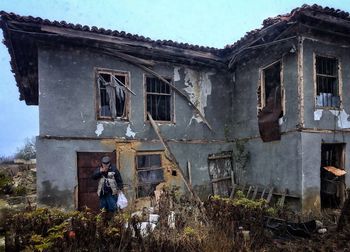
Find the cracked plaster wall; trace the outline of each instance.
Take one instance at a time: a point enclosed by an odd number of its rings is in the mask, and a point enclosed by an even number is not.
[[[83,49],[40,47],[38,52],[39,72],[39,113],[40,135],[45,136],[62,137],[61,140],[38,138],[37,144],[38,190],[40,202],[71,209],[75,207],[75,189],[77,185],[77,152],[103,152],[117,150],[117,161],[125,182],[130,185],[130,197],[134,197],[135,169],[135,155],[137,151],[150,152],[162,150],[157,137],[149,123],[145,121],[144,108],[143,81],[146,73],[139,68],[118,59],[100,54],[96,54]],[[209,154],[230,150],[231,145],[211,143],[210,140],[220,140],[224,142],[227,136],[224,131],[225,123],[232,116],[222,107],[232,108],[232,91],[226,75],[205,69],[198,70],[183,66],[157,65],[152,69],[164,77],[173,79],[174,85],[193,101],[203,113],[213,128],[212,132],[196,117],[187,101],[176,95],[174,99],[175,115],[175,123],[158,124],[165,139],[170,139],[178,141],[170,144],[181,167],[185,169],[188,161],[192,162],[193,184],[203,196],[211,191],[208,185],[209,175],[207,169],[207,158]],[[96,114],[94,72],[95,67],[126,71],[130,72],[130,86],[137,96],[131,95],[130,121],[96,121]],[[186,144],[176,143],[189,140],[203,141],[203,144]],[[179,176],[170,179],[165,172],[167,179],[179,185]],[[169,167],[169,161],[164,158],[164,165]],[[68,137],[78,137],[82,140],[73,140]]]

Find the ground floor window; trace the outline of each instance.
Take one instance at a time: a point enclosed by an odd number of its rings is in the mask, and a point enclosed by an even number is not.
[[[142,197],[152,196],[158,184],[164,181],[164,171],[162,167],[161,156],[160,154],[138,154],[136,157],[136,161],[137,183],[137,198]]]

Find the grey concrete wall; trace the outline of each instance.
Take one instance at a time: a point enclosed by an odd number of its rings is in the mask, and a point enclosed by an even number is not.
[[[38,186],[39,201],[44,204],[73,209],[75,200],[74,191],[78,184],[77,171],[77,152],[101,152],[117,150],[123,153],[117,158],[125,184],[135,185],[135,152],[140,151],[152,151],[162,149],[159,143],[155,144],[147,141],[158,140],[156,135],[148,122],[145,122],[144,107],[143,81],[145,72],[137,67],[109,56],[93,53],[86,50],[62,47],[54,49],[42,46],[39,50],[39,96],[40,136],[66,137],[61,140],[39,137],[37,143]],[[210,140],[224,140],[229,136],[225,129],[225,124],[232,117],[232,90],[227,80],[227,74],[218,73],[211,69],[202,69],[198,71],[189,67],[171,65],[157,65],[152,69],[161,75],[172,78],[176,87],[183,91],[195,103],[199,102],[205,116],[213,128],[211,132],[194,114],[192,108],[188,106],[188,102],[175,94],[175,123],[160,124],[159,126],[165,139],[182,140],[184,144],[173,142],[169,144],[182,168],[186,168],[188,160],[192,165],[192,175],[194,188],[204,197],[211,192],[207,162],[208,155],[226,150],[232,150],[232,145],[211,143]],[[115,70],[126,71],[130,73],[130,85],[136,96],[131,95],[129,121],[101,121],[96,119],[96,94],[95,67]],[[114,139],[146,140],[133,149],[118,150],[119,146]],[[132,185],[128,193],[132,199],[136,194]],[[190,144],[186,140],[200,140],[204,143]],[[127,136],[127,128],[131,129],[135,136]],[[73,140],[68,137],[80,137],[82,140]],[[103,128],[97,134],[97,128]]]
[[[70,209],[74,209],[76,200],[74,190],[78,186],[77,167],[77,152],[111,152],[117,147],[113,141],[88,140],[73,140],[69,141],[37,138],[37,150],[38,154],[37,165],[37,185],[39,202],[42,204]],[[170,147],[178,161],[185,174],[187,174],[187,161],[191,163],[192,173],[192,184],[200,197],[205,198],[208,194],[212,193],[209,181],[208,162],[208,156],[209,154],[232,150],[232,144],[192,144],[170,143]],[[135,156],[138,151],[161,151],[163,148],[160,143],[142,142],[133,149],[123,151],[119,154],[117,162],[123,178],[124,183],[128,185],[126,192],[128,199],[135,199]],[[184,189],[179,173],[173,182],[178,185],[177,180],[180,184]],[[165,169],[165,173],[172,172]]]
[[[297,53],[291,49],[293,44],[296,45],[294,40],[279,47],[268,50],[261,50],[258,57],[253,58],[247,62],[238,66],[235,72],[235,79],[233,95],[233,108],[232,125],[231,129],[235,139],[242,139],[246,150],[250,153],[250,159],[243,173],[243,179],[247,183],[253,185],[274,186],[279,192],[287,188],[291,194],[301,195],[301,161],[300,144],[301,140],[300,133],[294,131],[298,122],[298,86]],[[259,134],[257,114],[257,89],[260,82],[259,69],[277,61],[282,60],[282,80],[285,92],[285,110],[283,120],[281,127],[281,132],[292,131],[281,136],[281,141],[263,143]]]
[[[148,122],[145,122],[144,107],[144,85],[143,80],[145,72],[139,68],[113,57],[90,52],[86,50],[69,48],[59,48],[51,49],[46,47],[39,49],[39,97],[40,135],[64,136],[113,137],[127,138],[126,133],[128,125],[135,134],[135,138],[156,138]],[[231,115],[231,90],[226,81],[226,76],[209,69],[194,70],[188,67],[169,65],[157,65],[152,69],[163,76],[172,78],[176,86],[196,102],[199,97],[200,104],[207,119],[213,127],[214,131],[210,131],[203,122],[198,122],[194,117],[193,110],[183,98],[175,94],[175,123],[161,124],[161,129],[167,138],[178,139],[224,139],[224,123]],[[96,120],[96,87],[94,72],[95,67],[130,72],[131,80],[131,89],[135,92],[136,96],[131,95],[130,120],[126,122],[117,120],[113,122],[108,121]],[[95,133],[98,127],[104,127],[100,135]]]
[[[320,175],[321,153],[321,146],[322,142],[329,143],[348,143],[350,140],[350,136],[339,133],[335,134],[331,133],[306,133],[302,132],[301,135],[302,172],[302,184],[303,206],[303,212],[312,211],[320,211]],[[349,174],[350,151],[349,146],[345,146],[345,169]],[[345,182],[348,186],[350,182],[350,177],[347,175],[345,175]]]
[[[284,135],[280,141],[278,141],[263,143],[261,139],[254,139],[246,142],[245,145],[246,150],[249,151],[249,160],[246,166],[243,170],[243,178],[247,184],[252,185],[273,186],[277,191],[281,192],[285,189],[288,189],[290,194],[301,195],[301,167],[302,163],[300,149],[301,151],[301,139],[299,131]]]

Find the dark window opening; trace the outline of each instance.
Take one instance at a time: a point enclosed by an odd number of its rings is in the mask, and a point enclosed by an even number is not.
[[[122,73],[118,74],[112,73],[98,72],[98,78],[99,100],[99,110],[98,114],[99,118],[108,118],[113,119],[117,118],[122,119],[126,119],[126,99],[127,95],[124,87],[128,85],[127,80],[127,75]]]
[[[317,106],[322,107],[339,107],[340,105],[339,87],[338,72],[338,60],[335,58],[330,58],[326,57],[316,56],[316,94],[317,92],[316,102]]]
[[[171,112],[172,114],[172,95],[171,88],[165,83],[157,78],[150,77],[146,77],[146,106],[147,112],[149,112],[154,120],[159,121],[171,121],[172,119]],[[170,82],[172,80],[166,80]]]
[[[161,165],[161,154],[152,154],[150,155],[140,155],[136,156],[136,160],[137,168],[136,166],[138,186],[137,187],[137,197],[143,197],[152,196],[158,184],[164,181],[164,171]]]
[[[322,144],[321,149],[321,166],[320,170],[321,178],[321,208],[340,208],[344,201],[345,193],[345,176],[340,174],[343,174],[344,166],[344,152],[345,144]]]
[[[283,115],[283,106],[281,76],[281,62],[279,61],[263,69],[261,78],[262,82],[258,90],[259,103],[258,106],[258,120],[259,132],[262,139],[265,142],[280,140],[281,136],[280,129],[279,120]]]

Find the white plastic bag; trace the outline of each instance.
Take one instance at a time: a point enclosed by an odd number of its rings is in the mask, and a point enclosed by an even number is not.
[[[117,206],[118,208],[123,209],[127,207],[128,203],[128,201],[123,192],[120,192],[118,195]]]

